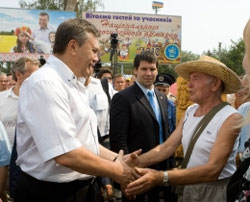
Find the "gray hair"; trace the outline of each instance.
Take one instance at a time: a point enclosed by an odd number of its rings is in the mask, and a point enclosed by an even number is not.
[[[32,57],[24,56],[25,57],[21,57],[17,60],[16,61],[13,66],[11,70],[12,76],[15,81],[17,81],[16,72],[19,72],[23,74],[26,72],[25,65],[26,62],[31,62],[32,64],[40,66],[39,65],[40,63],[38,59]]]

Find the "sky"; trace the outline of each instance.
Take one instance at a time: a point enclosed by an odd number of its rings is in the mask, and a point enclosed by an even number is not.
[[[182,17],[182,50],[190,51],[196,54],[202,54],[203,51],[218,49],[219,41],[222,45],[222,48],[228,48],[232,45],[231,40],[236,41],[237,42],[242,36],[244,27],[250,17],[250,0],[156,0],[164,3],[164,7],[158,11],[158,14],[165,15],[176,15]],[[155,12],[152,8],[152,0],[102,0],[104,7],[97,10],[97,11],[118,12],[134,13],[155,14]],[[18,0],[0,0],[0,7],[19,8]]]

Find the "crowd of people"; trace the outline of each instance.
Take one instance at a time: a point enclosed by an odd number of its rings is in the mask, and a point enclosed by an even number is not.
[[[99,32],[94,25],[83,19],[76,18],[65,21],[58,26],[53,44],[49,46],[49,52],[54,52],[39,69],[39,60],[28,55],[20,57],[11,68],[11,75],[0,72],[0,201],[95,201],[99,202],[116,201],[153,202],[198,201],[206,202],[250,201],[250,145],[249,116],[250,36],[250,20],[248,21],[243,34],[246,49],[243,64],[247,74],[241,78],[219,60],[208,56],[202,56],[198,59],[179,64],[175,68],[176,74],[187,81],[189,99],[192,103],[185,111],[180,121],[176,125],[176,108],[179,100],[168,90],[176,81],[175,77],[168,73],[160,73],[157,58],[151,51],[143,51],[134,56],[134,76],[128,80],[122,75],[113,75],[109,68],[93,68],[98,64],[100,47],[98,42]],[[27,27],[17,28],[17,45],[12,51],[19,50],[26,53],[45,50],[39,40],[50,42],[48,38],[42,38],[44,34],[48,37],[52,30],[48,25],[49,16],[41,12],[39,19],[40,29],[32,31]],[[181,165],[177,167],[175,153],[179,145],[183,146],[184,156]],[[236,100],[230,104],[222,100],[223,94],[234,94]]]

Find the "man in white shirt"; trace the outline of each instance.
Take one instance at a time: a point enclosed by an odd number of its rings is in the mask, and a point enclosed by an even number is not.
[[[24,80],[30,76],[33,72],[39,68],[39,60],[35,58],[27,57],[26,56],[18,59],[14,64],[11,70],[12,72],[13,79],[16,81],[16,85],[5,91],[1,92],[0,93],[0,119],[2,122],[5,128],[10,140],[11,147],[13,146],[14,140],[17,113],[18,101],[19,91],[22,84]]]
[[[93,109],[97,117],[97,123],[98,127],[101,137],[103,137],[109,134],[109,103],[108,98],[103,89],[101,83],[102,82],[98,79],[91,77],[90,80],[89,84],[87,85],[89,101],[89,106],[90,104],[91,109]]]
[[[1,121],[0,122],[0,160],[0,202],[2,198],[4,200],[2,201],[7,201],[6,196],[4,193],[4,190],[6,186],[6,183],[8,175],[8,168],[10,161],[10,154],[11,150],[9,140],[7,134]]]
[[[15,201],[39,200],[48,201],[75,201],[77,192],[81,190],[86,197],[82,200],[91,200],[85,189],[93,179],[92,175],[99,176],[106,176],[116,181],[124,186],[130,181],[134,179],[134,170],[128,167],[122,160],[122,151],[118,155],[98,144],[97,131],[97,122],[96,117],[93,111],[89,106],[85,81],[91,74],[93,67],[98,60],[99,44],[97,38],[99,34],[95,26],[83,19],[72,19],[64,22],[58,27],[53,52],[55,54],[49,57],[46,64],[28,79],[24,83],[21,89],[18,115],[17,122],[17,150],[18,156],[17,163],[20,167],[22,171],[17,183],[15,197]]]
[[[0,91],[4,91],[8,89],[8,87],[7,82],[8,84],[7,80],[7,76],[4,72],[0,72]]]
[[[107,95],[104,91],[103,87],[100,80],[91,76],[86,80],[85,85],[87,87],[88,91],[88,96],[89,104],[91,108],[95,113],[97,117],[97,121],[98,131],[99,133],[98,138],[100,143],[107,148],[110,148],[109,139],[109,108],[109,99]],[[100,190],[107,193],[106,200],[112,197],[113,192],[112,183],[110,179],[105,177],[101,177],[97,179],[99,186],[101,186]],[[109,95],[111,100],[112,96],[113,95]]]
[[[56,30],[52,25],[48,24],[49,22],[49,14],[45,12],[41,12],[39,15],[39,27],[38,27],[34,29],[32,38],[36,41],[41,41],[45,43],[45,44],[49,44],[50,47],[52,42],[49,37],[50,33],[54,33]],[[39,49],[39,45],[35,47],[39,50],[37,51],[43,53],[43,49]]]

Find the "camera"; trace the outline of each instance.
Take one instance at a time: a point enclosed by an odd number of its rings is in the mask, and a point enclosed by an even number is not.
[[[44,65],[46,62],[46,60],[44,59],[42,55],[41,54],[39,60],[40,64],[40,67]]]
[[[112,49],[116,49],[118,44],[118,38],[117,40],[118,34],[114,32],[115,33],[113,33],[110,35],[111,39],[110,44],[111,42],[111,47]]]
[[[111,38],[112,38],[116,39],[118,36],[119,35],[115,32],[111,34]]]

